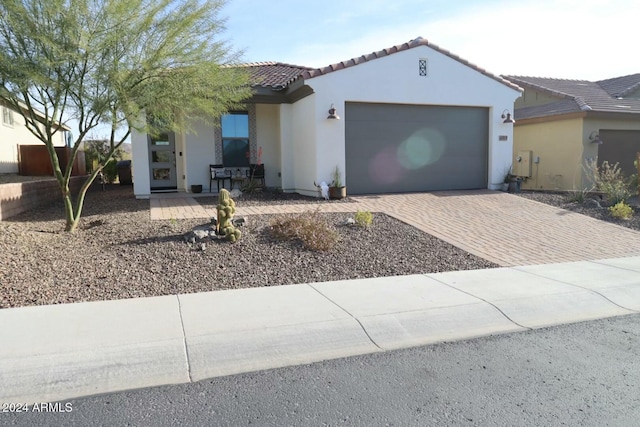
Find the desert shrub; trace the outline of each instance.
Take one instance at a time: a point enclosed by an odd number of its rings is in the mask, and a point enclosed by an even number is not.
[[[104,162],[108,153],[109,153],[111,148],[107,139],[92,139],[83,142],[85,155],[86,167],[87,172],[91,172],[94,171],[98,164]],[[114,171],[116,171],[115,175],[109,175],[109,177],[113,176],[113,179],[108,182],[113,182],[113,181],[117,175],[116,165],[116,161],[125,159],[125,157],[130,157],[121,149],[119,148],[114,151],[113,160],[109,163],[113,163],[111,166],[107,165],[106,170],[109,166]],[[107,172],[103,170],[106,178]]]
[[[629,179],[624,176],[622,171],[619,167],[618,163],[611,165],[605,160],[599,168],[595,159],[587,163],[586,171],[589,179],[592,181],[596,189],[606,194],[608,202],[613,205],[625,200],[631,196],[630,185]]]
[[[590,190],[586,188],[585,188],[581,190],[577,190],[569,192],[566,199],[569,202],[578,203],[582,204],[587,198],[590,192]]]
[[[332,249],[336,244],[338,240],[338,235],[334,228],[322,217],[317,210],[315,211],[306,211],[300,214],[294,215],[281,215],[271,220],[270,225],[270,229],[273,236],[280,240],[300,240],[305,248],[316,251],[327,251]]]
[[[629,178],[629,183],[630,191],[639,195],[640,195],[640,183],[638,178],[638,174],[636,173],[637,174],[632,174]]]
[[[117,165],[117,161],[115,160],[110,160],[104,167],[102,171],[103,173],[104,179],[106,183],[113,183],[115,182],[117,177],[118,177]]]
[[[355,214],[354,219],[357,225],[361,227],[368,227],[372,224],[373,216],[371,212],[367,211],[360,211],[358,210]]]
[[[621,201],[609,208],[609,210],[612,216],[619,219],[628,219],[632,217],[633,213],[633,209],[623,201]]]

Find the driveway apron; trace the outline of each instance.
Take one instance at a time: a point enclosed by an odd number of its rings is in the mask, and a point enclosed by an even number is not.
[[[640,232],[511,194],[486,190],[466,191],[389,195],[364,197],[359,199],[379,212],[384,212],[471,253],[503,266],[527,265],[599,259],[640,255]]]

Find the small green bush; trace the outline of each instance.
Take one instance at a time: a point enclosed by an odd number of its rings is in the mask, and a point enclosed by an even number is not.
[[[270,225],[271,232],[278,240],[300,240],[305,248],[316,251],[328,251],[335,247],[338,240],[338,235],[334,228],[320,215],[319,211],[306,211],[297,215],[281,215],[271,220]]]
[[[630,219],[633,215],[633,209],[622,200],[615,205],[609,208],[609,210],[612,216],[619,219]]]
[[[367,228],[368,227],[372,224],[373,216],[371,212],[367,211],[360,211],[358,210],[355,214],[354,219],[355,221],[358,226]]]
[[[110,160],[105,166],[102,171],[104,175],[105,182],[108,183],[113,183],[115,182],[117,177],[118,177],[117,165],[117,161],[115,160]]]

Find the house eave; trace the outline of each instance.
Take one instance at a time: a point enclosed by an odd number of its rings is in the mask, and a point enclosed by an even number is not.
[[[636,121],[640,121],[640,113],[632,112],[619,112],[597,111],[586,111],[547,115],[528,118],[518,118],[516,109],[516,126],[528,124],[533,124],[565,120],[569,120],[578,118],[591,119],[627,120]]]
[[[516,110],[516,120],[515,127],[523,125],[545,123],[555,121],[570,120],[579,118],[583,118],[587,116],[587,112],[575,112],[560,114],[547,115],[528,118],[517,118],[517,112]]]
[[[304,84],[304,81],[301,79],[291,84],[285,90],[277,90],[267,87],[262,87],[258,86],[253,88],[253,95],[246,101],[247,103],[262,104],[292,104],[314,93],[312,88]]]

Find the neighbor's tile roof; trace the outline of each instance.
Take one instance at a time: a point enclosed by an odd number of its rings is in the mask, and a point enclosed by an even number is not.
[[[629,94],[640,87],[640,73],[632,76],[627,76],[595,82],[584,80],[576,80],[518,76],[502,76],[508,80],[522,87],[539,91],[558,98],[558,101],[538,106],[516,108],[514,116],[515,120],[538,117],[542,117],[575,112],[588,111],[640,114],[640,99],[625,99],[624,95]]]
[[[456,55],[429,42],[421,36],[408,42],[358,57],[317,69],[309,67],[293,65],[277,62],[257,62],[240,65],[249,69],[253,86],[267,87],[276,90],[282,90],[299,78],[308,79],[353,66],[406,50],[420,46],[427,46],[507,86],[518,91],[523,90],[515,84],[501,77],[488,72],[482,68],[463,59]]]
[[[258,86],[270,88],[274,90],[280,90],[284,89],[304,72],[312,69],[308,67],[293,65],[277,62],[254,62],[240,65],[249,69],[251,82],[253,86]]]
[[[640,73],[604,80],[596,82],[613,97],[624,97],[640,89]]]

